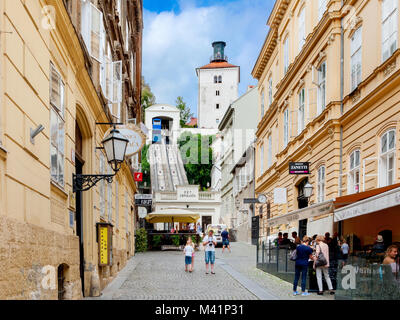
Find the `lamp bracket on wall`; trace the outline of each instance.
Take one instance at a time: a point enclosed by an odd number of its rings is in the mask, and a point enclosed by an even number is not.
[[[105,180],[109,183],[112,183],[114,175],[116,174],[91,175],[77,174],[73,174],[73,192],[80,191],[86,191],[93,187],[94,186],[100,181],[104,179]]]

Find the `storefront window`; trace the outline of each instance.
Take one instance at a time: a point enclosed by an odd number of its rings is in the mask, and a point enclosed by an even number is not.
[[[358,193],[360,189],[360,150],[356,150],[351,154],[350,159],[350,167],[349,174],[348,179],[349,177],[348,189],[348,193],[351,194]]]
[[[61,78],[61,76],[52,63],[50,66],[50,102],[51,106],[50,113],[50,154],[51,158],[50,165],[51,177],[54,182],[63,187],[64,185],[64,154],[65,124],[64,118],[65,110],[65,86]]]
[[[319,168],[318,173],[318,201],[319,203],[324,201],[325,199],[325,166],[323,166]]]
[[[384,134],[381,138],[381,146],[380,153],[381,153],[379,161],[379,183],[380,187],[388,186],[393,184],[395,179],[395,130],[390,130]]]

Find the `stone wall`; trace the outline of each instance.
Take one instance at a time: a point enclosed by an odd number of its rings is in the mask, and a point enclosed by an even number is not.
[[[37,300],[58,299],[58,292],[57,269],[63,263],[65,267],[64,275],[65,279],[64,286],[65,291],[64,296],[65,299],[80,299],[82,296],[79,269],[79,238],[75,236],[68,236],[27,223],[22,223],[4,216],[0,214],[0,299],[19,299],[17,300],[30,299]]]

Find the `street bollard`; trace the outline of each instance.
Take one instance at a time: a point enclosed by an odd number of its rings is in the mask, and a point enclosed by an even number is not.
[[[264,264],[264,257],[265,245],[263,240],[262,245],[262,264]]]

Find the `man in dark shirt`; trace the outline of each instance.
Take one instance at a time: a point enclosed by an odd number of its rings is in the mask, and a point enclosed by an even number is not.
[[[224,251],[225,247],[227,247],[230,253],[231,251],[231,250],[229,242],[229,233],[226,228],[225,228],[223,232],[221,234],[223,247],[222,250],[222,254]]]
[[[297,254],[295,265],[295,275],[293,287],[293,295],[298,295],[297,289],[298,283],[300,276],[300,272],[302,275],[301,287],[302,289],[302,296],[307,296],[310,294],[304,290],[306,290],[306,283],[308,268],[309,258],[310,260],[313,252],[313,248],[309,247],[310,239],[306,236],[305,236],[301,245],[297,246],[296,250]]]

